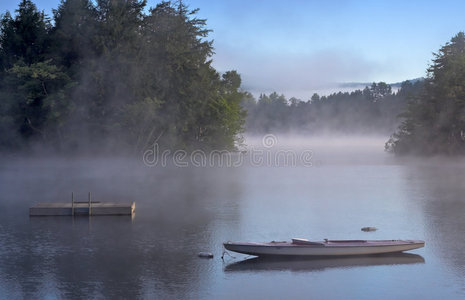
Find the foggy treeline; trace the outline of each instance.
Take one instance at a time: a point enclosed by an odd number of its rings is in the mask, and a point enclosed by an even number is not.
[[[465,154],[465,34],[461,31],[435,54],[425,79],[403,82],[399,90],[394,93],[389,85],[383,82],[375,83],[362,90],[334,93],[328,96],[313,95],[309,101],[303,101],[294,98],[288,99],[283,95],[275,93],[268,95],[262,94],[257,101],[250,93],[246,95],[243,105],[248,110],[247,123],[247,130],[253,132],[290,131],[308,134],[332,132],[345,134],[362,133],[375,133],[388,134],[393,133],[385,145],[385,149],[396,154],[434,155],[439,154],[453,155]]]
[[[241,77],[235,70],[221,74],[212,67],[213,42],[208,40],[210,30],[206,28],[206,20],[196,18],[197,10],[191,10],[181,1],[164,1],[152,8],[146,8],[146,0],[63,0],[51,17],[43,13],[29,0],[22,0],[14,14],[3,13],[0,23],[0,150],[28,149],[31,144],[61,151],[108,150],[141,152],[156,143],[162,148],[181,149],[232,149],[241,141],[240,134],[246,129],[249,133],[294,132],[306,134],[333,132],[346,134],[377,133],[388,135],[394,132],[386,144],[386,150],[399,154],[407,153],[424,154],[459,154],[465,152],[465,34],[460,32],[436,54],[424,80],[404,81],[397,92],[384,82],[374,83],[362,90],[334,93],[328,96],[314,95],[306,101],[274,93],[268,95],[262,94],[257,100],[249,93],[240,89]]]
[[[23,149],[32,143],[63,151],[89,149],[90,145],[95,149],[110,145],[135,151],[143,150],[155,142],[166,148],[232,148],[242,127],[245,114],[240,105],[243,94],[238,90],[242,80],[236,71],[228,71],[221,76],[211,65],[212,43],[206,39],[209,32],[204,20],[196,18],[196,10],[190,10],[181,1],[160,3],[154,8],[147,9],[145,0],[98,0],[63,0],[50,18],[42,12],[29,0],[22,0],[13,15],[8,12],[2,14],[0,28],[0,149]]]
[[[269,95],[261,94],[257,101],[252,95],[248,94],[243,101],[243,105],[248,111],[246,126],[248,132],[262,133],[267,132],[286,132],[290,131],[305,134],[338,133],[342,134],[379,133],[388,135],[394,131],[399,124],[399,116],[405,109],[409,100],[419,94],[423,86],[423,80],[404,81],[397,92],[393,92],[391,86],[383,82],[375,83],[360,90],[349,92],[340,92],[321,97],[315,93],[307,102],[294,98],[287,99],[284,95],[280,95],[276,92]]]

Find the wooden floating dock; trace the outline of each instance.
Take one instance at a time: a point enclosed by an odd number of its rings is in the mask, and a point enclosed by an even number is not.
[[[135,202],[124,203],[104,202],[91,202],[90,207],[88,202],[75,202],[74,205],[71,203],[39,203],[29,209],[30,216],[61,216],[84,215],[92,216],[103,215],[133,215],[135,211]]]
[[[88,201],[84,202],[78,202],[74,201],[74,193],[71,194],[71,203],[39,203],[29,209],[29,216],[67,216],[84,215],[89,216],[100,215],[133,215],[135,211],[135,202],[120,203],[110,202],[95,202],[91,200],[91,194],[89,191],[88,197]]]

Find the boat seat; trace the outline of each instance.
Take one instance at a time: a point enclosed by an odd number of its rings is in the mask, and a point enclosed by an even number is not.
[[[292,238],[292,244],[303,245],[321,245],[324,243],[320,242],[314,242],[307,239],[299,238]]]

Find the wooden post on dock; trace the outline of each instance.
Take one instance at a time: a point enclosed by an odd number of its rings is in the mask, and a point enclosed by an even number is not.
[[[72,196],[71,211],[71,215],[74,216],[74,194],[72,191],[72,195],[70,196]]]
[[[93,215],[92,214],[91,198],[91,193],[89,192],[88,196],[89,208],[89,216]]]

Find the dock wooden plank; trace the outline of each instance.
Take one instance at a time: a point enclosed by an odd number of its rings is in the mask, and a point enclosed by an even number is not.
[[[112,202],[91,202],[91,213],[93,216],[98,215],[133,215],[135,211],[135,202],[118,203]],[[29,208],[29,212],[30,216],[72,216],[72,203],[38,203],[34,206]],[[76,202],[74,204],[74,215],[89,215],[89,207],[88,203]]]

